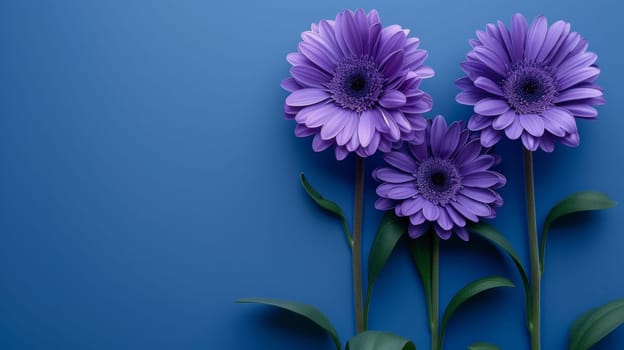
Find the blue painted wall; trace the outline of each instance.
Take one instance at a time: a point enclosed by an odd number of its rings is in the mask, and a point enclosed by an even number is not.
[[[282,120],[282,104],[286,94],[278,84],[289,72],[284,56],[295,49],[300,35],[312,22],[331,17],[345,8],[378,8],[384,24],[400,23],[420,38],[438,75],[422,84],[434,98],[434,108],[428,117],[443,113],[449,120],[467,119],[471,108],[455,104],[454,80],[462,75],[459,67],[474,31],[499,18],[508,23],[513,12],[567,20],[590,41],[590,49],[598,54],[608,104],[599,108],[600,120],[579,123],[582,145],[575,149],[560,147],[552,154],[537,154],[538,215],[541,221],[550,207],[566,194],[583,189],[605,190],[618,201],[624,200],[623,167],[624,89],[621,6],[617,0],[599,1],[365,1],[209,0],[1,1],[0,7],[0,349],[331,349],[331,340],[299,318],[261,307],[232,304],[236,297],[265,296],[302,300],[320,307],[334,323],[345,341],[353,332],[349,253],[338,224],[313,206],[297,183],[302,170],[319,190],[342,205],[351,217],[353,158],[337,163],[331,153],[312,153],[309,139],[295,139],[293,123]],[[552,232],[543,282],[543,349],[564,349],[568,327],[574,318],[587,309],[624,296],[623,206],[608,211],[578,217]],[[392,331],[414,339],[420,349],[429,347],[423,294],[406,252],[398,250],[379,280],[371,308],[371,328]],[[460,310],[448,329],[446,349],[462,349],[475,340],[486,340],[510,349],[527,349],[522,290],[518,288],[493,293]],[[463,284],[476,277],[503,273],[520,283],[508,261],[478,239],[468,245],[454,240],[442,246],[441,301],[444,305]],[[501,169],[509,178],[502,192],[506,202],[494,223],[526,258],[520,146],[505,141],[497,150],[505,157]],[[367,178],[364,243],[368,250],[381,214],[373,209],[375,183]],[[597,349],[624,348],[624,329],[619,329]],[[367,162],[369,171],[380,161],[376,159]]]

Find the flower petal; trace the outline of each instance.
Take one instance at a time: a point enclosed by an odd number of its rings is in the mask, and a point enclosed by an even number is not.
[[[406,104],[406,96],[401,92],[397,90],[391,90],[384,93],[379,100],[379,104],[385,108],[397,108],[402,106]]]
[[[492,127],[496,130],[503,130],[513,123],[516,118],[516,114],[513,110],[509,110],[498,117],[492,122]]]
[[[418,166],[416,162],[413,158],[406,154],[398,151],[395,151],[384,154],[384,159],[387,163],[393,166],[398,169],[410,174],[416,171]]]
[[[542,136],[544,132],[544,122],[541,116],[533,114],[525,114],[523,115],[519,115],[518,118],[523,128],[530,134],[536,137]]]
[[[534,61],[543,45],[548,30],[546,18],[542,16],[538,16],[534,21],[529,29],[526,40],[525,55],[526,59],[530,61]]]
[[[524,129],[523,128],[520,122],[518,117],[516,117],[510,125],[506,128],[505,129],[505,134],[509,139],[514,140],[518,139],[521,135]]]
[[[424,201],[423,202],[423,214],[427,220],[432,221],[436,221],[438,218],[440,214],[440,208],[436,205],[426,200]]]
[[[504,96],[504,94],[502,90],[499,85],[494,82],[490,79],[486,77],[479,77],[474,81],[474,85],[489,93],[499,96]]]
[[[371,142],[375,133],[375,121],[378,116],[380,112],[375,109],[371,109],[362,112],[359,121],[358,132],[360,143],[363,147],[367,147]]]
[[[286,99],[286,103],[291,106],[295,106],[302,107],[312,105],[324,101],[330,97],[329,93],[326,91],[314,88],[305,88],[292,92]]]
[[[602,91],[592,88],[573,88],[562,92],[555,98],[554,102],[559,103],[568,101],[585,99],[589,98],[598,97],[603,95]]]
[[[480,188],[489,188],[498,184],[500,180],[499,176],[493,172],[489,171],[485,171],[483,172],[479,172],[467,175],[462,179],[462,184],[466,186]]]
[[[412,175],[392,168],[378,168],[373,171],[373,176],[376,180],[384,182],[395,183],[402,183],[416,180]]]
[[[430,226],[430,224],[425,224],[423,225],[419,225],[415,226],[413,225],[409,225],[408,230],[408,234],[410,238],[415,239],[421,236],[427,232]]]
[[[491,98],[485,98],[476,103],[474,108],[475,112],[482,115],[491,116],[497,116],[502,114],[506,112],[510,109],[509,104],[505,101],[501,99]]]
[[[299,66],[295,66],[290,69],[290,72],[294,79],[301,84],[307,87],[320,88],[330,80],[330,76],[324,72],[311,66],[307,65],[301,65]]]

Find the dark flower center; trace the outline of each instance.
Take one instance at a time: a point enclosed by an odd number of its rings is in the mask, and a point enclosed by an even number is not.
[[[359,112],[370,109],[375,105],[381,93],[383,86],[384,78],[373,61],[366,57],[360,58],[348,58],[337,65],[333,78],[328,84],[328,88],[335,102],[344,108]]]
[[[554,77],[549,67],[536,63],[523,61],[516,64],[511,68],[502,84],[504,94],[508,102],[515,110],[518,114],[537,114],[541,113],[552,106],[557,93],[556,84]]]
[[[452,162],[446,159],[431,158],[422,162],[414,175],[416,179],[415,181],[418,189],[422,197],[437,205],[444,205],[455,198],[456,193],[462,188],[461,177],[457,168]]]

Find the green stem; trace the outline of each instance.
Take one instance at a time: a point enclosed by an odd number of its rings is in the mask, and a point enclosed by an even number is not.
[[[531,350],[540,350],[540,300],[541,276],[539,258],[539,251],[535,204],[535,197],[532,152],[524,149],[524,167],[527,213],[528,234],[530,257],[531,291],[530,305],[527,305],[527,313],[529,316],[528,326],[531,340]]]
[[[435,232],[430,232],[432,236],[432,247],[431,282],[431,307],[430,320],[431,342],[431,349],[434,350],[441,349],[442,340],[439,337],[439,240]]]
[[[364,159],[361,157],[356,157],[355,191],[354,204],[353,242],[352,247],[352,259],[353,281],[355,315],[356,333],[359,334],[365,330],[363,312],[362,276],[361,259],[362,214],[363,210],[364,180]]]

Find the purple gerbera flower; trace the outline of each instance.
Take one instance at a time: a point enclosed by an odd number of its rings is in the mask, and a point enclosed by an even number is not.
[[[505,177],[497,172],[490,170],[498,161],[497,157],[488,153],[477,138],[470,139],[468,130],[462,127],[459,122],[452,123],[448,128],[445,119],[438,115],[433,121],[428,123],[426,131],[426,142],[421,144],[406,143],[398,150],[388,153],[383,157],[390,167],[378,168],[373,173],[373,177],[382,183],[377,189],[378,199],[375,204],[376,208],[382,210],[394,209],[397,216],[409,217],[410,224],[408,231],[410,237],[416,238],[433,228],[440,238],[448,239],[454,231],[462,240],[468,241],[468,234],[466,228],[467,221],[478,222],[480,218],[495,218],[495,208],[504,204],[501,196],[495,191],[506,183]]]
[[[362,157],[373,155],[377,150],[389,152],[393,143],[405,139],[421,142],[426,123],[421,114],[432,109],[432,98],[419,88],[422,79],[433,76],[433,70],[423,66],[427,52],[418,48],[420,39],[407,36],[409,31],[397,25],[382,28],[378,14],[375,9],[367,14],[361,9],[354,12],[348,10],[338,14],[335,20],[325,20],[312,24],[311,30],[303,33],[297,52],[289,54],[286,59],[293,65],[289,73],[293,76],[282,81],[282,87],[290,92],[284,106],[286,118],[296,120],[295,136],[302,137],[314,135],[313,149],[318,152],[335,145],[335,157],[342,161],[351,151]]]
[[[502,22],[487,25],[485,32],[477,31],[478,40],[471,40],[472,49],[461,66],[468,76],[460,79],[455,83],[463,90],[455,99],[460,103],[474,106],[474,113],[467,126],[471,131],[481,131],[481,141],[484,146],[492,146],[505,135],[510,139],[521,139],[525,148],[534,152],[538,147],[547,152],[554,151],[554,140],[569,146],[579,146],[579,138],[575,118],[595,119],[598,111],[592,106],[604,103],[602,88],[594,83],[600,72],[595,63],[598,55],[586,51],[589,43],[576,32],[570,32],[570,23],[558,21],[548,27],[546,18],[540,16],[529,26],[523,14],[514,14],[510,31]]]

